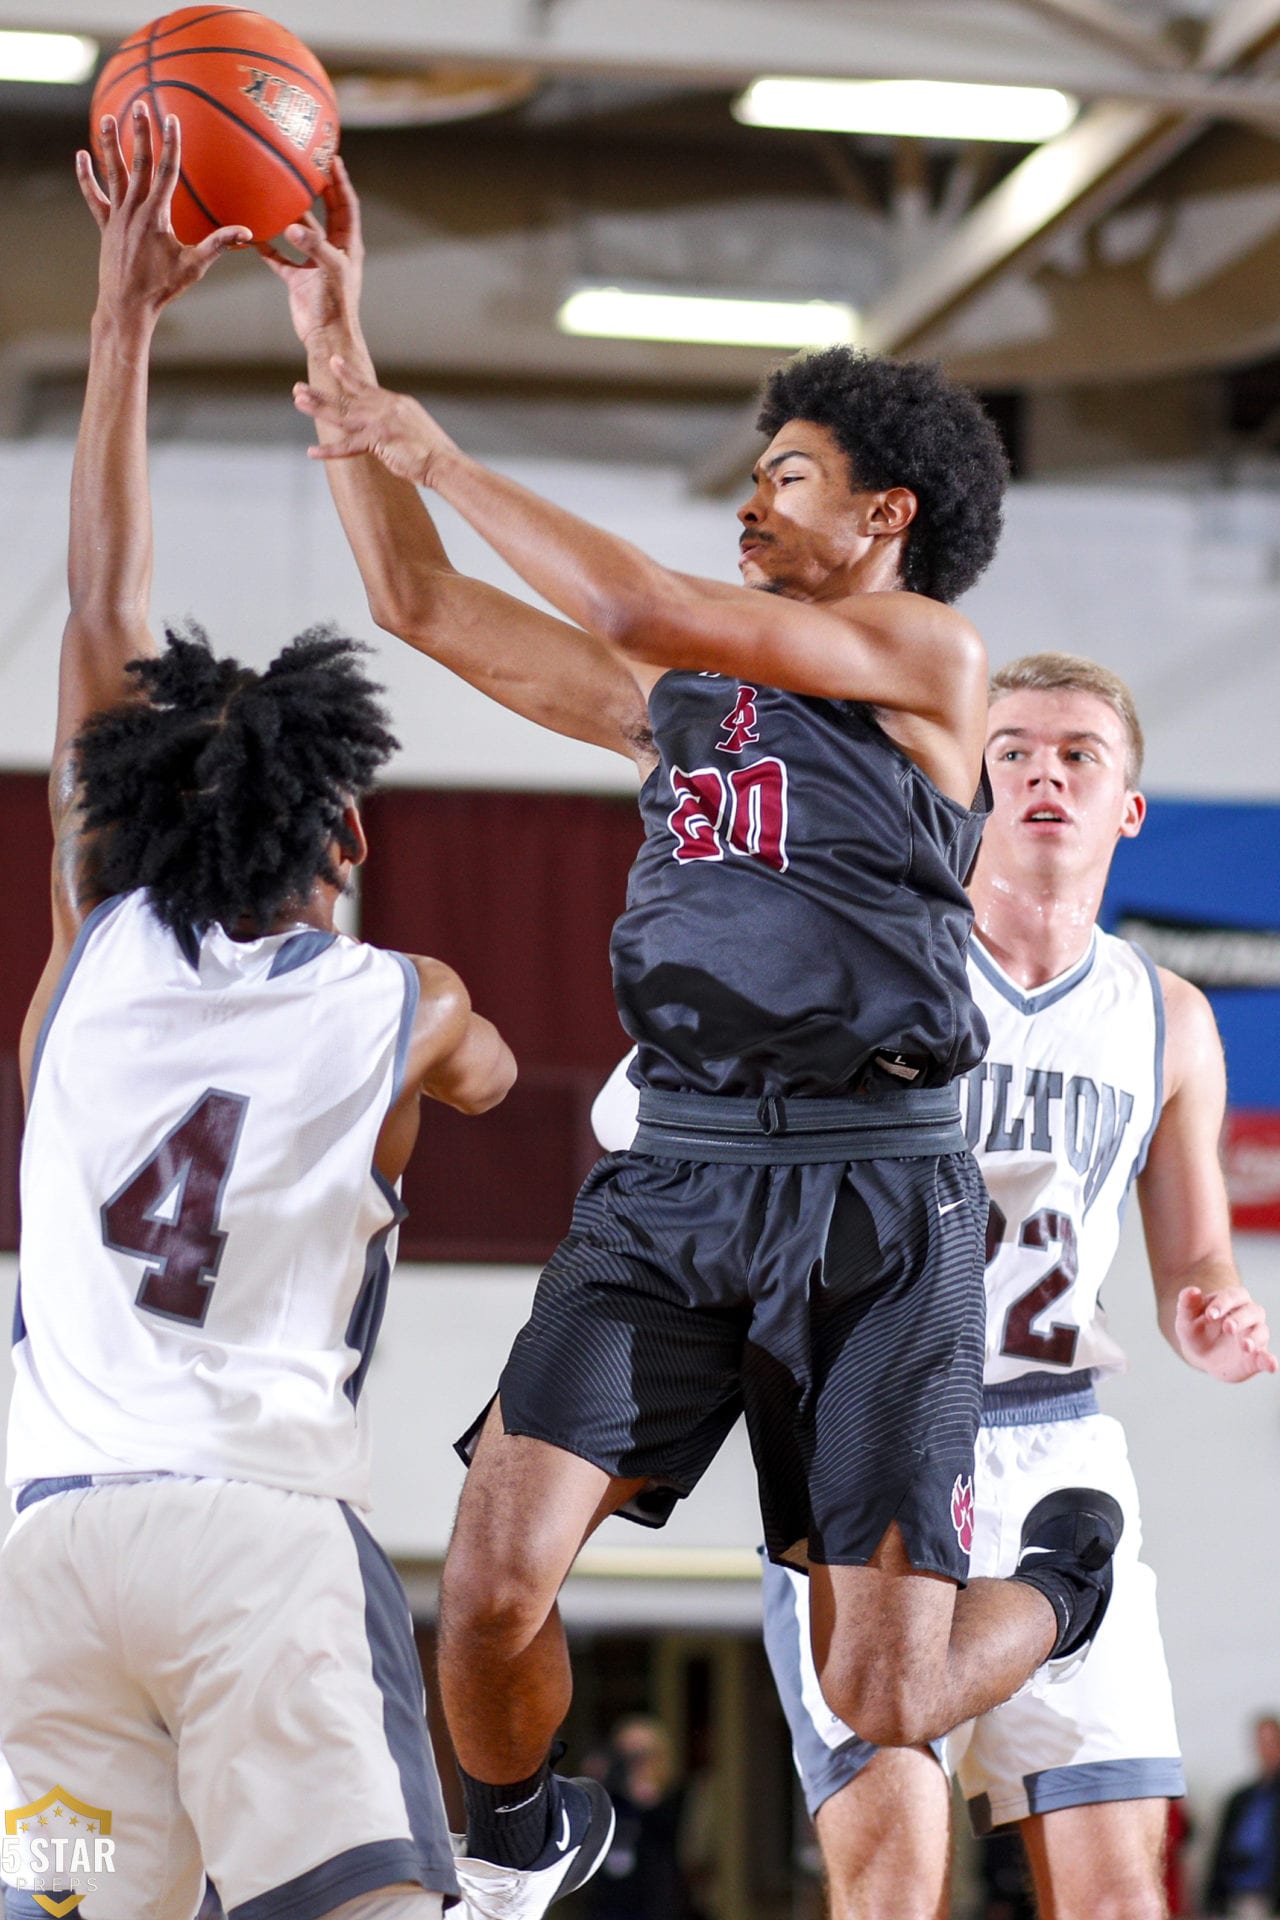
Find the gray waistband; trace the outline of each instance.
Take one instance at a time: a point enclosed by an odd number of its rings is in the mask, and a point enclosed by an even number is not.
[[[985,1386],[982,1393],[980,1424],[987,1427],[1006,1427],[1041,1424],[1082,1418],[1099,1412],[1093,1369],[1082,1369],[1062,1376],[1036,1371],[1008,1381]]]
[[[877,1158],[931,1157],[968,1148],[959,1116],[958,1091],[954,1084],[936,1088],[877,1091],[840,1099],[767,1095],[755,1099],[640,1089],[639,1124],[633,1150],[658,1157],[724,1162],[829,1162]]]
[[[96,1486],[133,1484],[177,1477],[169,1471],[156,1469],[98,1475],[73,1475],[44,1478],[27,1481],[18,1489],[15,1500],[15,1512],[19,1514],[40,1501],[65,1492],[80,1490]]]

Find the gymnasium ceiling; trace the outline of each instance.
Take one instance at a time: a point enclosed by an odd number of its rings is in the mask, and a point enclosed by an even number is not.
[[[841,297],[860,309],[863,340],[876,350],[930,352],[985,390],[1109,387],[1247,365],[1280,353],[1280,0],[643,0],[276,0],[267,9],[305,36],[364,106],[397,75],[414,99],[415,124],[348,125],[343,148],[367,206],[367,331],[386,376],[458,399],[504,396],[512,419],[546,423],[570,399],[604,450],[681,456],[702,486],[736,481],[747,446],[745,397],[775,355],[748,349],[571,339],[555,330],[554,311],[574,279],[613,278],[665,287]],[[82,367],[96,246],[69,171],[89,91],[7,86],[0,99],[0,432],[26,431],[42,395],[71,391]],[[1061,87],[1083,102],[1074,125],[1038,149],[747,129],[733,120],[729,104],[760,73],[979,80]],[[196,297],[171,310],[156,351],[176,391],[253,394],[297,360],[277,286],[258,262],[227,261]],[[111,43],[140,24],[138,0],[0,0],[0,27],[67,28]]]

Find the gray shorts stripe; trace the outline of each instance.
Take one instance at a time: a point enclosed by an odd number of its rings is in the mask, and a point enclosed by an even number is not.
[[[1029,1813],[1038,1816],[1069,1807],[1151,1798],[1181,1798],[1186,1792],[1182,1761],[1171,1757],[1127,1758],[1054,1767],[1024,1776]],[[984,1793],[967,1802],[973,1832],[981,1837],[995,1830],[990,1798]]]

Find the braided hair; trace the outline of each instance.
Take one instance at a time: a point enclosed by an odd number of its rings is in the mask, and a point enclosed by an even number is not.
[[[174,932],[217,924],[256,936],[270,930],[284,912],[305,902],[318,878],[339,885],[330,851],[335,843],[350,857],[358,852],[342,817],[347,806],[362,797],[398,744],[390,733],[379,693],[356,664],[365,647],[327,627],[312,628],[285,647],[262,674],[230,658],[217,659],[203,630],[191,622],[182,630],[166,630],[166,647],[156,656],[132,660],[127,668],[139,694],[91,717],[74,743],[83,827],[93,838],[94,887],[106,895],[147,887],[157,916]]]
[[[857,491],[906,487],[916,495],[920,508],[908,531],[903,563],[903,587],[951,603],[971,587],[992,560],[1002,527],[1002,501],[1009,465],[995,426],[973,393],[949,381],[935,364],[876,357],[838,345],[796,357],[771,374],[763,389],[758,429],[772,438],[788,420],[803,420],[828,428],[848,459],[852,483]]]

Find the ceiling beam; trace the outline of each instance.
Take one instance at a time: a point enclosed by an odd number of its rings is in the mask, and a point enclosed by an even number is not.
[[[1103,0],[918,0],[908,11],[883,0],[847,0],[838,10],[820,0],[697,0],[648,0],[642,9],[624,0],[471,0],[464,10],[453,0],[362,0],[359,40],[352,40],[350,0],[273,0],[272,11],[336,67],[518,63],[541,75],[655,80],[703,88],[736,89],[763,72],[920,78],[1058,87],[1086,99],[1128,99],[1183,112],[1280,125],[1280,86],[1261,78],[1226,88],[1211,98],[1206,75],[1232,63],[1216,59],[1195,73],[1155,64],[1156,38],[1131,29],[1142,51],[1052,29],[1048,14],[1061,26],[1066,14],[1120,18]],[[137,27],[138,0],[48,0],[46,25],[116,39]],[[1229,48],[1249,39],[1249,22],[1274,18],[1280,0],[1227,0],[1228,24],[1212,31]],[[30,25],[31,0],[0,0],[0,27]]]
[[[1195,65],[1203,71],[1231,72],[1243,61],[1260,59],[1280,38],[1280,0],[1220,0],[1218,11],[1210,20]]]
[[[1056,21],[1087,40],[1107,47],[1156,70],[1176,71],[1187,64],[1185,56],[1170,42],[1160,35],[1146,32],[1102,0],[1018,0],[1021,6]]]
[[[861,337],[868,350],[879,354],[902,351],[1058,227],[1069,213],[1080,221],[1096,219],[1189,142],[1196,128],[1188,121],[1172,121],[1150,109],[1118,103],[1102,103],[1085,111],[1067,132],[1035,150],[1008,175],[916,267],[901,278],[863,318]]]
[[[274,0],[270,12],[336,65],[521,62],[545,74],[636,75],[733,88],[766,71],[821,76],[914,77],[1057,86],[1088,97],[1160,83],[1148,59],[1056,30],[1021,0],[917,0],[907,9],[886,0],[786,0],[649,0],[641,7],[628,0],[475,0],[362,0],[355,26],[350,0]],[[116,40],[137,29],[139,0],[41,0],[42,25]],[[34,0],[0,0],[0,27],[30,27]]]
[[[1218,113],[1217,103],[1226,96],[1258,98],[1257,83],[1246,76],[1250,63],[1259,59],[1265,72],[1270,52],[1280,43],[1280,0],[1226,0],[1207,33],[1194,76],[1161,75],[1161,84],[1184,89],[1189,110],[1176,119],[1152,106],[1112,99],[1087,108],[1071,128],[1033,152],[964,217],[863,316],[861,336],[869,352],[904,352],[1016,261],[1023,260],[1065,228],[1092,225],[1186,147]],[[703,458],[689,476],[695,491],[717,496],[739,485],[760,447],[751,409]],[[1200,112],[1189,108],[1193,91],[1200,93]]]

